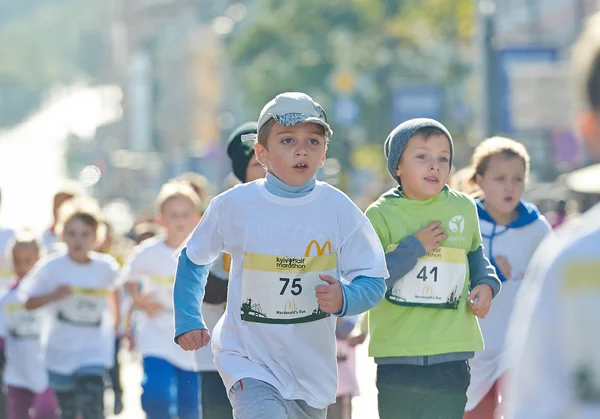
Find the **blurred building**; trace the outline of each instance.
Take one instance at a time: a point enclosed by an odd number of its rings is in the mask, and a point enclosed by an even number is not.
[[[581,149],[572,126],[575,108],[574,93],[571,83],[569,57],[570,47],[578,35],[588,16],[599,10],[599,2],[595,0],[478,0],[481,55],[485,105],[480,116],[484,123],[486,135],[501,134],[510,136],[524,143],[532,156],[532,172],[534,181],[552,181],[560,174],[587,163],[585,154]]]
[[[215,183],[225,178],[226,156],[222,147],[223,127],[228,128],[228,117],[223,115],[223,98],[222,87],[226,73],[223,69],[223,59],[220,32],[232,30],[226,26],[231,22],[219,18],[227,10],[228,2],[205,0],[114,0],[115,25],[113,29],[114,37],[115,64],[124,95],[123,103],[124,115],[120,130],[120,144],[112,152],[111,165],[117,176],[118,193],[127,197],[137,210],[151,204],[161,183],[190,169],[200,173]]]

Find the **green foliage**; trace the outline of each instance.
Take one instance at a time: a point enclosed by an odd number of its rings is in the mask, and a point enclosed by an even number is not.
[[[110,61],[109,41],[110,37],[109,11],[110,1],[82,0],[32,0],[26,1],[0,0],[0,125],[5,125],[19,121],[27,113],[38,107],[40,97],[54,84],[69,83],[79,78],[88,79],[98,77]]]
[[[393,87],[405,84],[430,82],[453,87],[460,86],[469,72],[464,56],[470,44],[474,18],[472,0],[256,0],[248,17],[228,39],[228,54],[232,61],[239,90],[244,91],[250,116],[254,116],[265,103],[281,91],[290,90],[304,91],[314,96],[330,113],[337,93],[333,81],[338,73],[350,74],[355,82],[352,92],[362,106],[362,124],[369,134],[368,140],[381,143],[391,128],[390,92]]]

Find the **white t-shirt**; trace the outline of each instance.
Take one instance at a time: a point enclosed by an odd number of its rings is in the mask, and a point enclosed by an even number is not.
[[[14,231],[6,228],[0,227],[0,290],[6,289],[8,287],[13,276],[13,271],[12,266],[8,257],[8,253],[9,251],[8,246],[10,242],[14,236]]]
[[[89,257],[93,260],[86,264],[75,263],[66,253],[58,253],[43,259],[25,279],[18,291],[19,297],[23,302],[27,298],[49,294],[61,285],[71,286],[72,294],[63,300],[52,302],[45,306],[45,322],[41,340],[47,369],[53,372],[66,375],[72,374],[81,367],[90,366],[104,366],[108,368],[113,365],[115,332],[113,326],[112,316],[108,308],[107,297],[110,290],[114,289],[119,267],[115,259],[109,255],[91,252]]]
[[[506,399],[505,419],[551,419],[555,418],[590,419],[600,418],[600,322],[600,205],[596,205],[579,219],[562,226],[552,235],[545,239],[534,256],[519,294],[508,334],[510,344],[509,351],[515,366],[508,376],[505,389]]]
[[[388,277],[384,255],[379,241],[369,221],[345,194],[325,183],[319,182],[308,195],[298,198],[284,198],[273,195],[265,187],[265,179],[237,186],[213,199],[207,210],[187,244],[187,254],[192,262],[199,265],[211,264],[223,250],[232,256],[232,263],[226,312],[215,327],[212,342],[216,365],[228,390],[241,378],[259,379],[273,385],[286,400],[301,399],[316,408],[323,408],[334,402],[337,386],[335,320],[333,316],[322,318],[323,313],[316,309],[308,317],[318,316],[319,320],[289,324],[262,323],[255,320],[242,320],[241,310],[248,304],[259,319],[262,309],[280,303],[279,311],[285,315],[297,315],[296,302],[301,306],[311,299],[316,307],[314,292],[314,278],[274,278],[280,271],[265,271],[264,275],[253,276],[247,273],[258,266],[260,260],[277,261],[287,266],[293,263],[292,274],[298,263],[306,262],[305,256],[325,256],[327,266],[336,261],[333,274],[350,281],[359,276]],[[264,294],[261,305],[244,297],[251,291],[260,296]],[[273,286],[261,285],[256,293],[257,286],[263,278],[273,279]]]
[[[136,314],[135,337],[137,349],[143,357],[156,357],[164,359],[179,368],[190,371],[197,371],[196,364],[193,353],[184,351],[173,340],[174,333],[173,306],[173,285],[177,262],[174,254],[176,250],[166,245],[163,238],[156,237],[146,240],[136,247],[130,259],[122,271],[122,282],[132,282],[141,284],[141,294],[151,294],[164,307],[163,311],[154,317],[150,318],[141,310]]]
[[[487,257],[501,255],[506,257],[511,265],[512,277],[503,282],[501,291],[492,302],[491,308],[485,319],[478,319],[486,347],[484,351],[476,352],[474,358],[470,360],[471,372],[471,381],[467,394],[468,400],[466,410],[473,410],[495,383],[506,371],[510,366],[505,350],[505,337],[516,297],[524,278],[526,269],[535,251],[542,240],[552,230],[547,221],[541,216],[534,221],[519,228],[510,228],[496,225],[488,221],[480,219],[480,225],[484,249]]]
[[[48,385],[48,377],[39,340],[42,325],[41,310],[27,311],[22,302],[18,300],[16,289],[7,291],[0,299],[0,334],[4,339],[4,350],[6,361],[4,369],[3,378],[5,384],[26,389],[38,393],[44,392]]]
[[[210,333],[212,334],[214,328],[219,320],[225,312],[225,304],[212,304],[204,302],[203,301],[201,309],[204,322]],[[196,351],[194,350],[198,371],[213,371],[217,370],[214,360],[214,357],[211,345],[208,345]]]
[[[54,232],[49,229],[45,231],[41,237],[41,241],[47,254],[58,252],[66,252],[66,246],[61,240]]]

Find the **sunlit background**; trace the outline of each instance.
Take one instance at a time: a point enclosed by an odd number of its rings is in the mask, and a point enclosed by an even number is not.
[[[52,223],[51,198],[66,179],[75,179],[83,190],[99,199],[116,232],[127,232],[140,215],[149,212],[161,183],[188,170],[201,173],[212,182],[214,194],[223,190],[231,166],[225,151],[226,138],[238,124],[257,117],[262,106],[278,93],[291,90],[309,93],[326,109],[334,132],[327,163],[318,176],[345,190],[359,205],[367,204],[392,185],[381,148],[386,136],[398,123],[413,117],[432,117],[445,123],[455,139],[455,170],[467,166],[473,147],[489,135],[501,134],[523,142],[532,156],[532,171],[526,196],[548,212],[559,199],[573,199],[582,211],[598,198],[592,195],[579,195],[569,189],[565,174],[591,163],[579,144],[573,126],[574,101],[569,74],[569,49],[589,14],[599,10],[598,0],[104,0],[0,0],[0,188],[2,192],[1,223],[12,228],[29,227],[40,233]]]

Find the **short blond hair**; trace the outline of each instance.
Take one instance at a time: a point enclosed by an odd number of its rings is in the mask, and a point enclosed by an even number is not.
[[[514,140],[504,137],[495,136],[487,139],[480,143],[474,150],[471,163],[472,171],[471,182],[475,182],[477,174],[483,177],[489,165],[490,158],[499,155],[508,158],[520,158],[523,162],[525,166],[525,175],[528,176],[530,168],[530,156],[524,145]]]
[[[62,236],[65,227],[71,220],[78,219],[93,229],[97,239],[102,238],[105,233],[105,229],[102,223],[103,220],[101,208],[97,200],[88,196],[77,196],[60,205],[58,216],[57,233]]]
[[[17,231],[9,243],[6,248],[6,256],[8,260],[12,260],[15,250],[19,247],[33,247],[40,257],[43,253],[43,246],[40,241],[32,231],[28,229],[22,229],[24,230]]]
[[[179,197],[183,197],[189,199],[193,206],[195,212],[200,212],[202,208],[202,202],[199,196],[187,182],[173,180],[166,183],[162,186],[157,196],[155,205],[157,214],[162,214],[165,203],[171,199]]]

